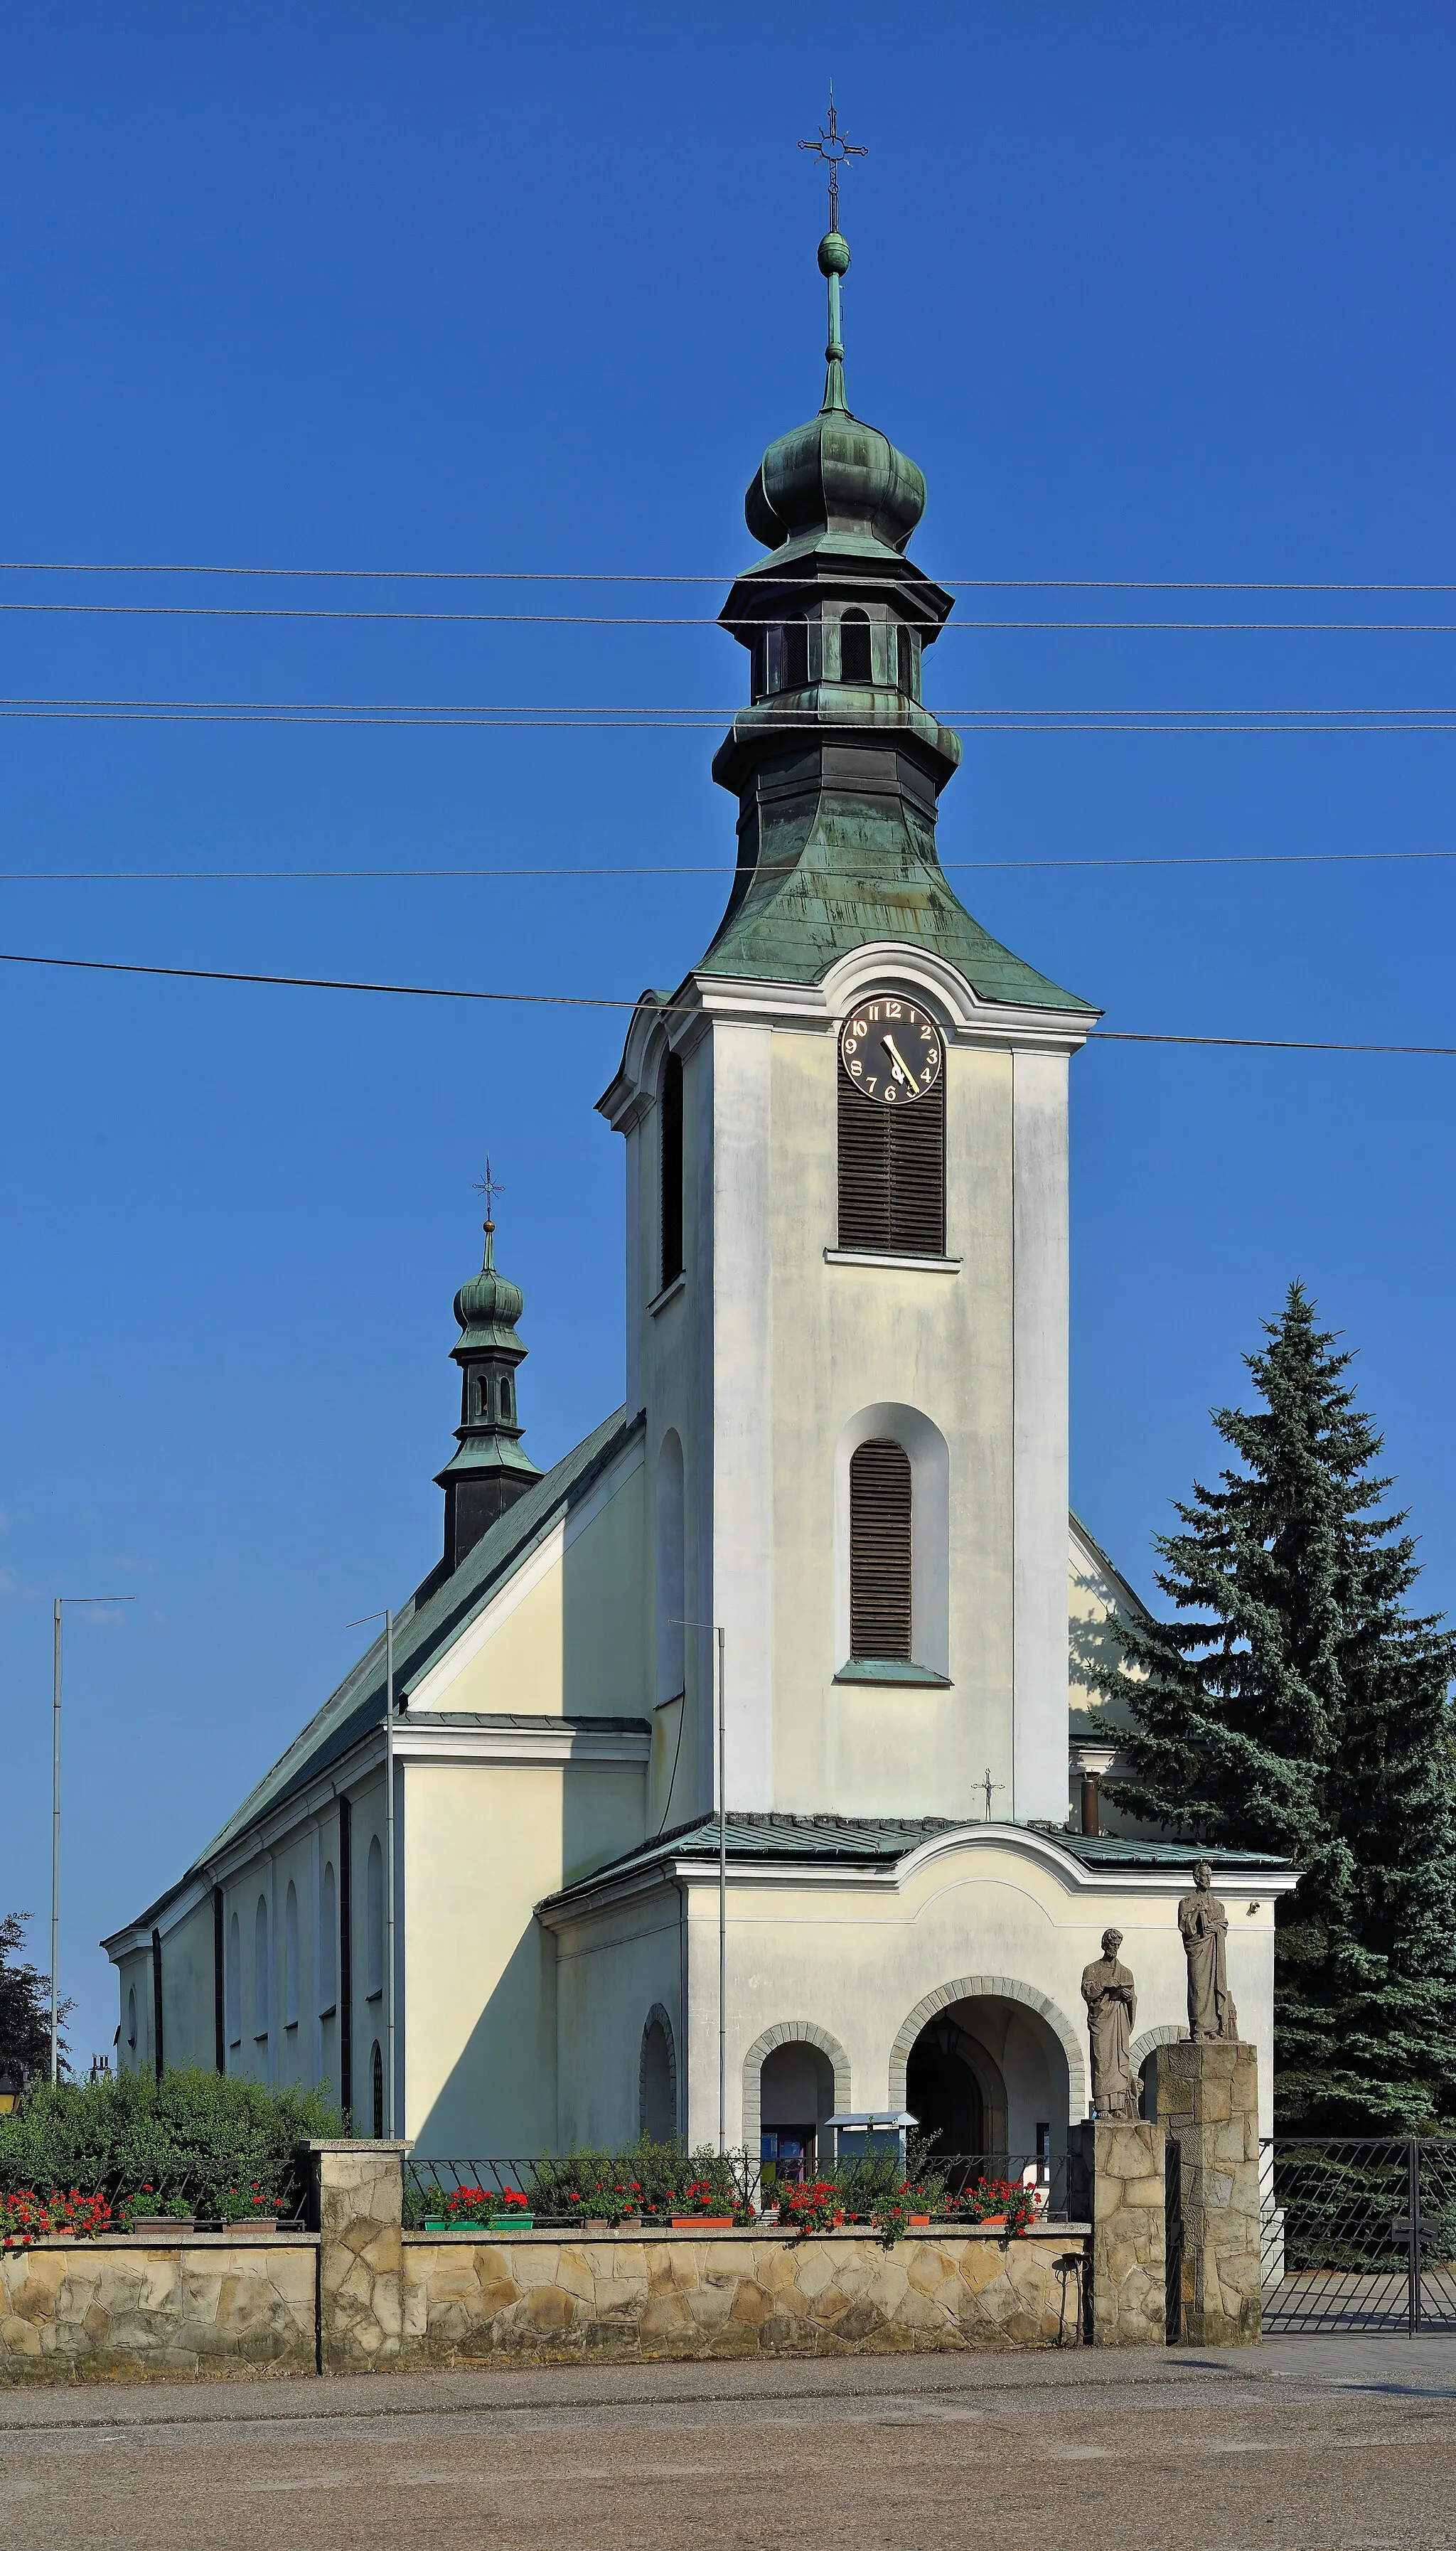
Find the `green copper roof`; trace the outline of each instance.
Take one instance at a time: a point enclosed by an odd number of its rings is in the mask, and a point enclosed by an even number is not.
[[[494,1261],[493,1221],[484,1223],[484,1242],[481,1270],[455,1293],[454,1313],[464,1334],[452,1352],[460,1362],[472,1354],[495,1350],[514,1352],[524,1360],[526,1351],[513,1327],[524,1309],[524,1297],[520,1288],[497,1272]]]

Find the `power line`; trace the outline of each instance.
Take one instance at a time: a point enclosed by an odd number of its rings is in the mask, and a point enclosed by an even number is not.
[[[744,570],[736,567],[718,573],[696,572],[570,569],[289,567],[228,563],[142,561],[0,561],[0,572],[65,574],[174,574],[275,579],[318,579],[374,581],[732,585]],[[956,590],[1014,590],[1456,593],[1456,580],[1317,580],[1037,576],[1015,577],[938,577],[934,580]],[[759,589],[801,581],[786,574],[779,579],[758,567],[754,579]]]
[[[626,864],[326,868],[313,869],[0,871],[0,883],[155,882],[482,881],[532,879],[729,877],[737,873],[732,860],[697,864]],[[1087,856],[1044,859],[942,860],[941,868],[954,873],[1051,870],[1238,867],[1277,865],[1335,865],[1443,862],[1456,858],[1455,849],[1335,852]]]
[[[72,970],[105,971],[124,975],[288,988],[312,988],[416,998],[516,1005],[560,1006],[635,1013],[640,1002],[622,997],[476,989],[178,967],[0,952],[0,963]],[[1273,1051],[1456,1058],[1456,1046],[1362,1043],[1113,1030],[1093,1027],[1087,1031],[1088,1037],[1107,1041]],[[658,1004],[658,1016],[688,1005]]]
[[[84,722],[270,724],[434,729],[612,732],[712,733],[750,713],[744,708],[618,707],[565,704],[304,703],[14,695],[0,698],[0,719],[67,719]],[[942,727],[959,734],[1333,735],[1338,734],[1440,734],[1456,732],[1456,709],[1400,708],[1189,710],[959,709],[933,713]],[[815,733],[842,724],[842,712],[799,705],[778,711],[770,700],[753,705],[754,732]],[[875,731],[891,734],[909,721],[884,718]]]
[[[536,625],[642,628],[717,628],[752,631],[789,624],[757,616],[734,620],[717,614],[691,615],[583,613],[536,611],[461,611],[298,605],[209,605],[188,603],[139,604],[35,600],[0,600],[0,614],[177,617],[238,620],[472,625]],[[939,633],[1028,633],[1380,634],[1454,634],[1456,623],[1245,621],[1022,619],[952,620]]]

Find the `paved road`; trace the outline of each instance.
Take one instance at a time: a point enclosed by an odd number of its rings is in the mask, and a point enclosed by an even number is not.
[[[373,2551],[403,2540],[473,2551],[680,2551],[684,2542],[750,2551],[905,2546],[905,2551],[1436,2551],[1456,2542],[1456,2338],[1272,2341],[1262,2351],[862,2359],[833,2362],[464,2373],[349,2380],[129,2386],[0,2393],[0,2543],[45,2542],[49,2551],[145,2544],[147,2551]]]

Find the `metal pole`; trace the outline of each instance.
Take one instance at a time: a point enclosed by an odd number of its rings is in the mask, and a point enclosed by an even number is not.
[[[51,2080],[53,2086],[58,2080],[58,1931],[59,1905],[61,1642],[62,1598],[56,1597],[53,1606],[52,1738],[52,1832],[51,1941]]]
[[[394,1712],[393,1610],[385,1610],[386,1675],[385,1771],[386,1870],[386,2077],[385,2133],[391,2138],[396,2134],[395,2117],[395,1871],[393,1752],[392,1735]]]
[[[718,2153],[726,2152],[726,2016],[727,1961],[726,1937],[727,1913],[726,1787],[725,1632],[722,1626],[717,1628],[718,1705],[719,1906],[719,2055],[718,2078]]]
[[[1410,2138],[1407,2150],[1407,2199],[1408,2221],[1407,2278],[1407,2336],[1412,2339],[1418,2337],[1421,2316],[1420,2238],[1421,2233],[1419,2144],[1415,2138]]]

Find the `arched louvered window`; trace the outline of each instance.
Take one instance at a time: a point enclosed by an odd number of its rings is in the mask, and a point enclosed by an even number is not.
[[[897,688],[908,698],[915,697],[914,661],[914,643],[910,630],[901,624],[896,631]]]
[[[665,1288],[683,1272],[683,1077],[681,1057],[670,1052],[664,1065],[660,1093],[660,1186],[661,1285]]]
[[[781,647],[782,688],[790,690],[806,687],[809,679],[808,663],[808,629],[804,618],[786,620],[781,631]]]
[[[865,686],[873,684],[872,635],[869,614],[862,609],[852,608],[842,614],[840,622],[840,678],[844,683]]]
[[[852,1081],[841,1057],[838,1069],[838,1234],[840,1248],[889,1255],[940,1257],[945,1251],[945,1117],[944,1074],[912,1105],[896,1107],[869,1104]]]
[[[851,1643],[853,1659],[909,1661],[912,1657],[912,1480],[910,1460],[901,1444],[886,1438],[873,1438],[859,1445],[850,1464]]]

